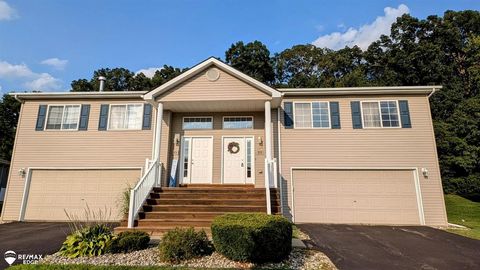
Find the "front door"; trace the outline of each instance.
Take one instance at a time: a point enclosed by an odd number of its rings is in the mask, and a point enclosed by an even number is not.
[[[183,163],[183,183],[202,184],[208,184],[212,183],[213,148],[212,137],[190,137],[188,138],[184,138],[183,142],[184,144],[182,153]]]
[[[253,180],[253,138],[237,137],[223,137],[223,183],[228,184],[244,184]]]

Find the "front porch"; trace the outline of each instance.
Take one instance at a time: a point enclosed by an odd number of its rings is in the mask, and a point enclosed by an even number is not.
[[[146,162],[144,175],[131,193],[128,227],[145,224],[199,224],[206,224],[199,220],[186,221],[182,219],[165,219],[173,215],[166,212],[182,213],[175,217],[190,216],[198,210],[204,213],[247,212],[265,212],[270,214],[280,212],[278,203],[272,203],[272,199],[276,200],[278,195],[271,196],[271,189],[277,188],[277,162],[273,155],[272,126],[278,124],[276,108],[280,105],[281,93],[248,77],[215,59],[209,59],[204,62],[147,94],[143,98],[154,106],[150,116],[155,119],[155,128],[152,159]],[[144,221],[152,217],[163,217],[156,221]],[[272,109],[275,113],[272,120]],[[157,213],[145,215],[153,211]]]
[[[261,212],[265,213],[267,211],[266,198],[266,188],[256,188],[250,184],[237,185],[221,184],[203,184],[199,185],[182,185],[178,187],[154,187],[138,213],[138,217],[134,220],[132,226],[128,226],[128,221],[123,221],[120,227],[115,228],[116,232],[131,230],[140,230],[148,232],[151,236],[160,236],[165,232],[176,227],[193,227],[197,229],[203,229],[209,232],[211,223],[215,217],[226,213],[243,212]],[[276,189],[269,189],[272,214],[280,214],[280,203],[279,194]]]

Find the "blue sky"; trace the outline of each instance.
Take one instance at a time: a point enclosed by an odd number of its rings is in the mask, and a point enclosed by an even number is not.
[[[365,47],[378,35],[387,31],[395,17],[407,12],[416,17],[423,18],[432,14],[442,15],[445,10],[480,9],[480,0],[424,1],[278,1],[227,1],[153,1],[99,0],[68,1],[34,0],[28,1],[0,0],[0,92],[40,90],[47,91],[61,91],[70,90],[70,81],[80,78],[90,79],[94,70],[104,67],[124,67],[134,71],[145,69],[152,71],[165,64],[181,67],[191,66],[210,56],[224,57],[225,50],[234,42],[259,40],[266,44],[272,53],[278,52],[295,44],[311,43],[323,47],[337,48],[355,44]]]

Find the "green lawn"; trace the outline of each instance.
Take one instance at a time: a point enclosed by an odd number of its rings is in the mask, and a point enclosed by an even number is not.
[[[445,195],[445,200],[448,218],[448,222],[452,223],[465,226],[471,229],[468,230],[456,229],[448,229],[450,232],[476,239],[480,239],[480,203],[471,201],[457,195]]]

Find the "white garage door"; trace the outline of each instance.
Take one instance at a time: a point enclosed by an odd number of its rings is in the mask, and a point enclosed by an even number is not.
[[[109,220],[117,220],[121,219],[120,207],[121,203],[121,193],[129,186],[134,186],[139,179],[140,175],[140,169],[116,169],[104,170],[32,170],[31,181],[27,201],[25,216],[25,220],[63,221],[68,220],[65,211],[83,219],[85,216],[84,212],[88,205],[92,212],[100,213],[99,211],[106,212],[110,216]]]
[[[294,218],[296,223],[305,223],[309,222],[318,223],[374,224],[413,225],[421,224],[417,196],[414,170],[356,170],[334,169],[294,169],[292,177],[293,183],[293,198]]]

